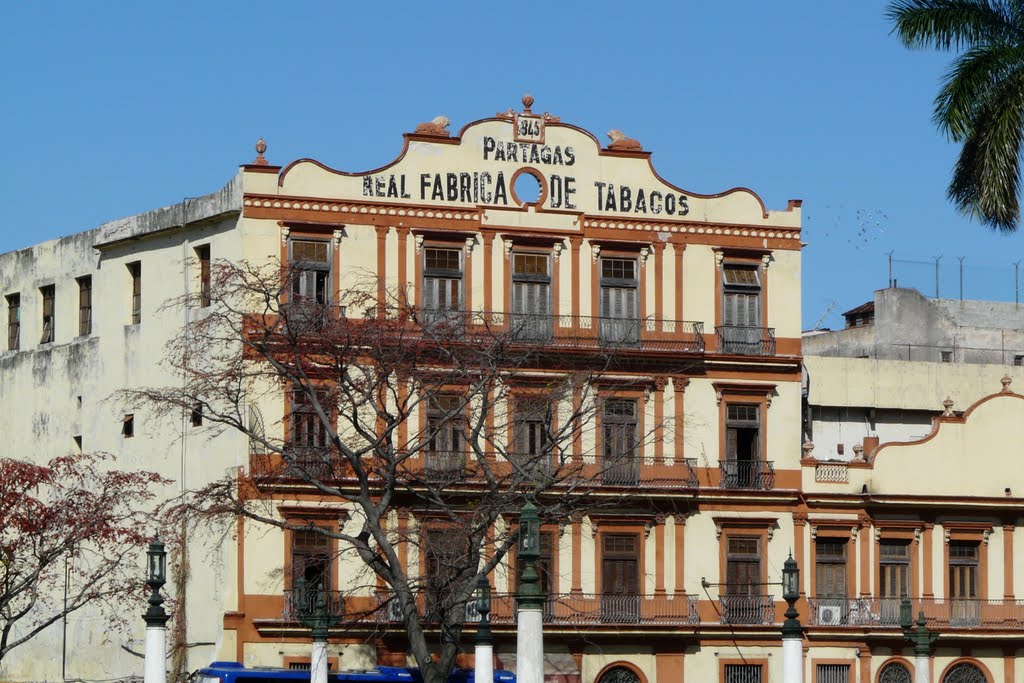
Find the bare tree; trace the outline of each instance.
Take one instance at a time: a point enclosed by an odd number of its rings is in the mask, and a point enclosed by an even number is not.
[[[167,359],[184,378],[183,386],[132,390],[131,396],[171,415],[193,409],[207,422],[247,435],[251,448],[250,470],[243,478],[227,477],[189,494],[177,512],[208,519],[227,514],[290,530],[312,549],[306,562],[293,569],[292,583],[329,587],[329,548],[358,557],[364,569],[359,599],[330,594],[327,601],[337,613],[343,605],[349,619],[372,623],[398,619],[407,634],[411,652],[429,683],[440,683],[454,664],[476,581],[505,563],[516,540],[518,512],[527,499],[535,501],[543,520],[558,522],[618,503],[636,486],[642,448],[662,427],[636,419],[644,401],[634,399],[642,381],[613,373],[618,351],[636,346],[640,321],[626,322],[598,338],[595,331],[554,325],[549,315],[466,313],[457,306],[414,309],[401,294],[382,298],[376,281],[346,290],[340,300],[329,304],[322,288],[297,286],[308,273],[243,263],[217,263],[210,304],[170,346]],[[345,508],[350,520],[340,526],[288,519],[276,511],[288,491],[315,494],[323,507]],[[292,594],[288,603],[299,616],[310,611],[313,598]],[[283,420],[265,425],[262,414],[283,413]],[[415,551],[426,571],[408,560]],[[418,525],[397,523],[411,513]],[[594,420],[605,413],[599,435]]]

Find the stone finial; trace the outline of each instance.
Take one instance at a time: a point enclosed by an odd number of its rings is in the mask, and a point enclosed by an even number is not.
[[[948,396],[942,403],[944,409],[943,416],[946,417],[952,417],[954,414],[952,410],[954,403]]]
[[[1010,385],[1012,382],[1012,378],[1008,375],[1004,375],[1000,380],[1002,387],[1002,393],[1012,393],[1012,390],[1010,389]]]
[[[607,148],[614,150],[635,151],[642,151],[642,145],[636,139],[630,138],[624,134],[621,130],[613,129],[606,134],[612,141]]]
[[[430,121],[418,124],[414,132],[415,134],[439,137],[451,137],[448,128],[451,121],[445,116],[438,116]]]
[[[261,136],[255,144],[255,150],[257,153],[257,157],[253,163],[256,165],[268,165],[268,163],[264,156],[267,146],[265,139]]]
[[[854,456],[854,461],[861,462],[865,460],[864,453],[864,446],[861,444],[857,444],[853,446]]]
[[[812,452],[814,448],[814,443],[808,440],[803,443],[802,448],[804,453],[803,458],[806,459],[810,459],[812,456]]]
[[[522,97],[522,102],[524,109],[524,113],[528,114],[532,113],[531,108],[534,102],[534,97],[527,93]]]

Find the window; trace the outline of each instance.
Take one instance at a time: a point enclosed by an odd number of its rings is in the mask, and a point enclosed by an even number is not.
[[[726,264],[723,269],[723,295],[721,338],[722,352],[746,355],[762,355],[761,309],[761,287],[759,271],[756,266],[734,265]]]
[[[550,339],[553,333],[551,294],[550,257],[546,254],[513,252],[512,257],[512,273],[511,296],[512,312],[511,327],[513,338],[517,340],[538,341],[545,341]]]
[[[637,260],[633,258],[600,258],[600,339],[603,343],[616,345],[620,344],[633,345],[640,343],[640,328],[638,294],[639,282],[637,270]]]
[[[462,263],[463,253],[461,249],[451,248],[424,248],[423,290],[422,295],[423,322],[427,324],[442,323],[455,323],[459,321],[463,305],[463,267]]]
[[[602,538],[601,548],[602,552],[602,620],[614,623],[637,623],[639,614],[639,537],[634,534],[604,534]]]
[[[883,666],[879,673],[878,679],[878,683],[912,683],[912,676],[908,667],[899,661],[891,661]]]
[[[456,396],[440,395],[430,397],[428,401],[427,414],[427,439],[425,457],[425,464],[428,474],[449,476],[462,474],[465,463],[463,436],[465,421],[462,414],[463,400]]]
[[[296,304],[300,304],[311,310],[327,305],[329,301],[329,287],[331,271],[331,251],[329,242],[314,240],[291,240],[289,244],[290,248],[291,288],[291,301]]]
[[[17,350],[20,346],[20,292],[6,296],[7,308],[7,322],[8,326],[7,333],[7,348],[10,350]]]
[[[909,596],[910,574],[910,561],[909,542],[900,540],[882,540],[878,545],[879,559],[879,592],[882,624],[898,624],[900,616],[900,599]]]
[[[211,303],[211,294],[210,245],[206,244],[195,248],[196,257],[199,263],[199,307],[204,308],[209,307]]]
[[[54,341],[55,337],[55,285],[50,285],[40,288],[40,292],[42,300],[42,332],[40,343],[49,343]]]
[[[550,465],[551,443],[551,404],[545,398],[535,397],[531,399],[525,398],[517,398],[514,408],[515,415],[513,423],[513,442],[509,454],[511,460],[528,473],[546,472]]]
[[[952,351],[941,351],[940,354],[941,362],[946,363],[951,363],[953,359],[953,355]]]
[[[762,679],[762,666],[755,664],[726,664],[724,667],[724,674],[725,683],[761,683]]]
[[[760,456],[760,406],[755,404],[731,404],[726,405],[725,459],[723,466],[723,486],[727,488],[747,488],[762,489],[767,488],[767,470]]]
[[[91,276],[84,276],[77,279],[79,290],[79,336],[85,336],[91,334],[92,328],[92,280]]]
[[[76,452],[82,453],[82,443],[83,443],[81,435],[74,435],[73,440],[75,444]]]
[[[291,445],[296,464],[304,467],[327,461],[325,456],[329,445],[327,429],[319,414],[311,396],[302,387],[296,387],[291,393],[290,430]],[[329,393],[325,391],[316,391],[316,401],[323,411],[330,411]]]
[[[1019,367],[1024,365],[1024,354],[1015,354],[1013,360],[1013,365]]]
[[[951,623],[958,626],[976,625],[980,623],[979,584],[979,544],[972,542],[950,541],[949,546],[949,592],[951,613]]]
[[[139,324],[141,320],[141,262],[136,261],[126,265],[131,279],[131,324]]]
[[[132,438],[134,435],[134,414],[125,414],[123,418],[122,427],[122,434],[124,438]]]
[[[846,543],[838,539],[820,539],[816,539],[816,577],[816,623],[820,625],[837,625],[846,623],[848,606],[846,581],[847,571]]]
[[[427,616],[428,621],[439,620],[448,609],[465,609],[462,605],[454,606],[451,602],[455,592],[452,585],[464,569],[469,555],[466,539],[460,532],[454,529],[428,529],[426,533],[426,546],[425,550],[426,562]]]
[[[950,667],[942,678],[942,683],[987,683],[988,679],[978,666],[969,662],[959,662]]]
[[[603,456],[602,481],[607,484],[620,485],[638,484],[640,474],[637,437],[637,401],[629,399],[609,399],[603,402],[601,420],[602,420]]]
[[[198,427],[202,426],[203,422],[203,414],[202,403],[198,404],[195,404],[191,412],[191,425],[194,427]]]
[[[616,666],[605,672],[597,683],[640,683],[639,676],[632,670],[623,666]]]
[[[815,683],[849,683],[850,677],[850,665],[846,664],[818,664],[816,667]]]
[[[318,588],[322,590],[332,590],[331,571],[331,547],[330,538],[323,533],[314,529],[299,529],[292,532],[291,564],[292,572],[292,586],[293,590],[298,587],[299,579],[303,579],[308,591]]]
[[[726,574],[724,592],[721,597],[723,605],[723,617],[729,624],[752,624],[771,623],[764,620],[773,618],[770,612],[772,606],[770,598],[762,597],[761,538],[754,536],[729,536],[726,540]]]

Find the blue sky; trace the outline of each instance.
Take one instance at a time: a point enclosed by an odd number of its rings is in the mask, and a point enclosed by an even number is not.
[[[921,262],[940,256],[942,296],[958,296],[957,257],[965,257],[965,297],[1014,300],[1014,263],[1024,254],[1024,236],[1000,236],[958,216],[943,196],[957,148],[940,137],[930,122],[932,98],[950,55],[906,51],[890,35],[881,0],[840,3],[815,0],[643,3],[516,2],[372,3],[321,2],[7,3],[0,27],[0,147],[5,161],[0,169],[0,253],[217,189],[252,156],[254,140],[265,135],[272,164],[308,155],[347,171],[367,170],[391,160],[401,148],[401,133],[439,114],[448,115],[454,127],[516,105],[526,90],[536,97],[535,107],[598,133],[617,127],[644,143],[662,176],[687,189],[704,194],[742,185],[756,190],[771,208],[784,208],[788,198],[805,199],[804,324],[812,327],[835,302],[823,325],[841,325],[838,313],[861,303],[887,281],[886,253]],[[934,266],[897,263],[898,282],[934,290]]]

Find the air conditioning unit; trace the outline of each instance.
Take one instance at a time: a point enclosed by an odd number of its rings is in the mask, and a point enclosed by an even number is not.
[[[840,625],[842,622],[842,610],[840,606],[836,605],[819,605],[817,609],[817,625]]]

